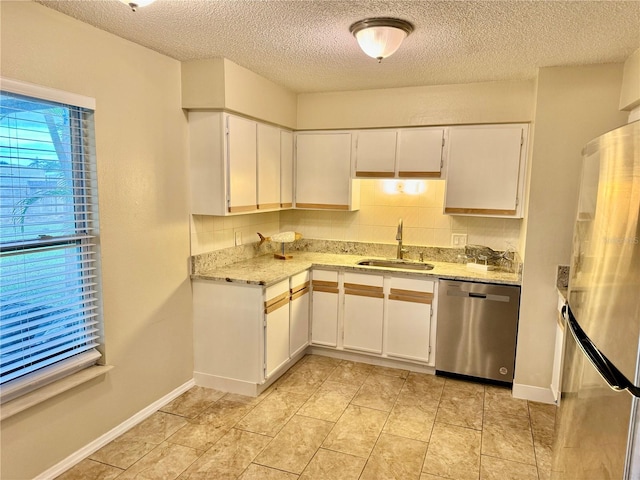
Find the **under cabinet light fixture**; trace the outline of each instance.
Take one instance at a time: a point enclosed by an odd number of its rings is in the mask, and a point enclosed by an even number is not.
[[[140,7],[144,7],[154,2],[156,0],[131,0],[133,1],[125,0],[119,0],[123,3],[129,6],[134,13]]]
[[[379,63],[385,58],[396,52],[405,38],[412,32],[414,28],[412,24],[404,20],[386,17],[379,18],[371,18],[358,21],[350,26],[350,31],[355,37],[359,45],[364,52],[371,57],[377,59]]]

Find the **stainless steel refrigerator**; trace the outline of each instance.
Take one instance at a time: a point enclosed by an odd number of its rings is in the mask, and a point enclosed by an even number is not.
[[[639,370],[640,310],[640,122],[635,122],[605,134],[589,143],[583,151],[583,168],[578,210],[574,232],[568,300],[564,315],[566,322],[561,400],[556,422],[551,478],[585,480],[640,479],[640,374]]]

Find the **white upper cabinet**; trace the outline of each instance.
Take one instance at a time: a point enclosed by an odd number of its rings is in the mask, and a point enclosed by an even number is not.
[[[285,209],[292,208],[293,204],[293,136],[292,132],[281,130],[280,133],[280,150],[281,158],[280,181],[280,208]]]
[[[235,213],[253,211],[257,210],[257,160],[256,133],[257,125],[255,121],[233,116],[227,116],[228,140],[228,157],[229,213]]]
[[[190,111],[189,116],[190,172],[191,178],[191,213],[202,215],[227,215],[280,209],[283,202],[289,204],[286,208],[290,208],[292,201],[292,133],[270,125],[222,112],[200,111]],[[287,203],[283,197],[289,199]]]
[[[296,134],[296,174],[295,207],[301,209],[358,210],[359,206],[360,193],[359,188],[359,181],[351,179],[351,148],[352,134],[348,132],[301,132]]]
[[[444,155],[444,144],[446,129],[442,128],[403,128],[399,129],[386,129],[364,130],[355,132],[355,177],[367,177],[390,178],[396,177],[411,178],[440,178]]]
[[[524,189],[524,179],[526,168],[526,150],[528,130],[528,124],[506,124],[502,125],[484,125],[449,127],[449,148],[447,166],[444,214],[451,214],[511,217],[522,218],[522,197]]]
[[[426,177],[437,178],[441,176],[441,172],[444,159],[444,147],[446,130],[442,128],[413,128],[409,129],[400,129],[398,133],[398,149],[397,154],[398,162],[398,177]]]
[[[391,177],[395,176],[396,166],[397,130],[366,130],[356,132],[356,146],[355,150],[356,166],[355,177]]]
[[[259,210],[275,210],[280,208],[280,199],[281,193],[280,189],[281,177],[281,142],[280,129],[269,125],[259,123],[257,126],[257,176],[258,180],[257,191],[258,200],[257,204]]]

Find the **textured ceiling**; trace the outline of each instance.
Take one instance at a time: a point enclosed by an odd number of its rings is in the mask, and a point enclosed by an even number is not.
[[[534,77],[538,67],[618,62],[623,61],[640,46],[640,1],[432,1],[238,0],[161,0],[134,13],[118,0],[38,0],[41,4],[179,60],[186,60],[224,57],[296,92],[311,92],[477,82],[529,78]],[[406,19],[414,24],[415,30],[405,41],[398,52],[380,63],[364,55],[349,32],[349,26],[357,20],[377,16],[390,16]]]

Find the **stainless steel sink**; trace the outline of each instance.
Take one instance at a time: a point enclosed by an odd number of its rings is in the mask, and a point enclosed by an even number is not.
[[[427,263],[418,262],[399,259],[365,259],[357,262],[357,265],[403,269],[428,271],[433,269],[434,265]]]

